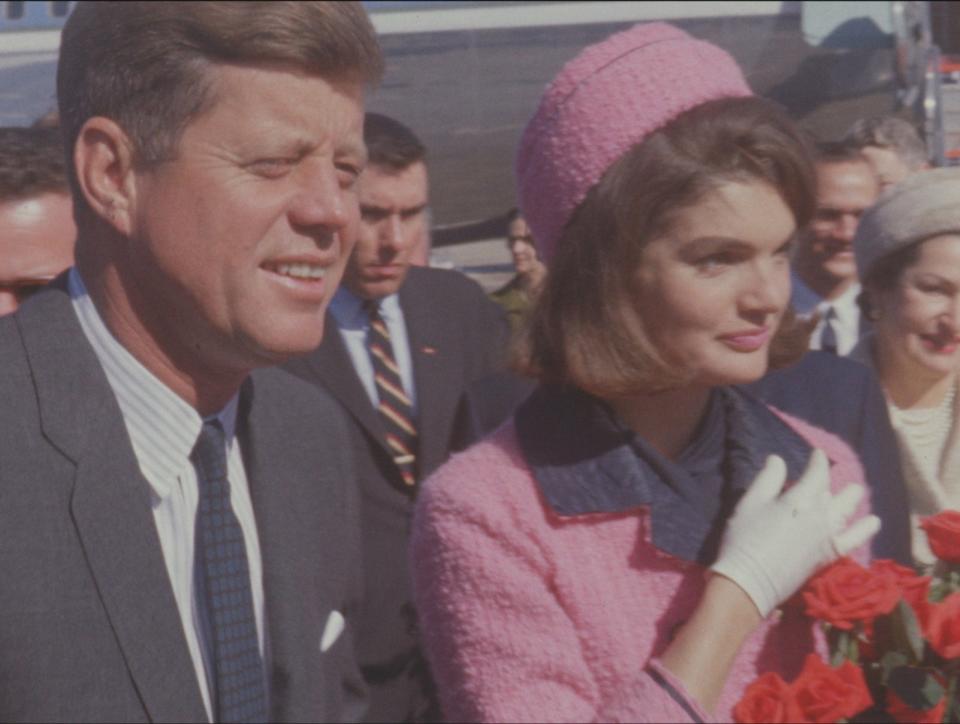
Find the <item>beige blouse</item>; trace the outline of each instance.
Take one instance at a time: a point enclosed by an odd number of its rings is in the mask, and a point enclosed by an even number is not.
[[[888,408],[892,425],[898,442],[904,481],[908,492],[912,533],[912,552],[916,563],[926,566],[933,564],[936,560],[929,548],[926,536],[919,524],[925,518],[947,509],[960,509],[960,409],[960,402],[954,386],[941,404],[933,408],[901,410],[888,399]],[[850,355],[851,358],[875,369],[872,350],[872,334],[861,339]]]

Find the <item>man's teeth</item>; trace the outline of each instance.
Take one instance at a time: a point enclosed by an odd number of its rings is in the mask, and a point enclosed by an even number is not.
[[[283,264],[277,264],[272,266],[273,270],[282,275],[303,279],[322,279],[326,271],[323,267],[302,263],[285,263]]]

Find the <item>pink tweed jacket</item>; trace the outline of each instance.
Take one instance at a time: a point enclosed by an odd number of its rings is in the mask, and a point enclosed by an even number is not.
[[[657,660],[677,627],[690,617],[704,586],[704,567],[664,553],[651,544],[649,508],[640,507],[611,514],[560,516],[545,501],[519,447],[515,425],[510,422],[486,440],[453,458],[426,482],[418,500],[411,545],[421,635],[447,719],[463,721],[664,721],[731,720],[732,709],[751,680],[769,670],[794,678],[808,652],[824,648],[821,635],[797,607],[788,606],[771,614],[739,651],[714,716],[702,710]],[[862,470],[854,454],[840,439],[798,420],[780,414],[790,427],[831,459],[834,488],[849,482],[863,485]]]

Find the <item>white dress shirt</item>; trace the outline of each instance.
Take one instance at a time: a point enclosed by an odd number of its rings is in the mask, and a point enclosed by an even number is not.
[[[797,275],[792,274],[792,305],[799,316],[809,318],[815,313],[820,315],[820,319],[811,336],[810,349],[819,349],[828,311],[832,307],[834,311],[833,327],[837,337],[837,352],[841,355],[848,355],[858,342],[860,334],[860,310],[856,301],[862,287],[858,282],[849,288],[839,297],[831,301],[825,300],[807,286]]]
[[[369,317],[364,307],[364,301],[341,285],[331,302],[330,311],[336,322],[356,372],[374,408],[379,406],[379,397],[374,377],[374,372],[367,347],[367,337],[370,325]],[[412,403],[413,415],[417,413],[417,401],[414,387],[412,357],[404,318],[397,293],[380,299],[380,315],[388,329],[393,353],[405,392]]]
[[[206,645],[207,616],[205,602],[198,601],[194,573],[194,539],[198,492],[197,472],[189,458],[204,422],[198,412],[153,375],[116,340],[106,326],[87,292],[77,269],[72,268],[68,280],[71,299],[83,331],[94,349],[118,402],[132,447],[142,474],[149,484],[152,511],[168,574],[206,710],[211,720],[212,653]],[[261,558],[255,520],[239,443],[235,435],[238,397],[234,397],[217,416],[223,427],[227,444],[227,464],[232,506],[244,535],[250,574],[254,609],[262,660],[266,661]]]

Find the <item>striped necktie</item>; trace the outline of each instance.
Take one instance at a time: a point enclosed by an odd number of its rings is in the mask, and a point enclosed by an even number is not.
[[[410,488],[416,484],[416,462],[417,434],[413,414],[412,403],[404,390],[399,369],[394,356],[389,331],[380,314],[378,302],[370,301],[366,306],[370,321],[367,345],[374,373],[375,383],[379,401],[378,410],[385,429],[386,441],[405,485]]]
[[[204,423],[191,457],[197,470],[199,492],[195,540],[195,568],[205,599],[212,667],[211,700],[214,722],[267,722],[267,692],[253,603],[249,569],[244,536],[239,522],[232,509],[227,475],[225,435],[218,420]]]

